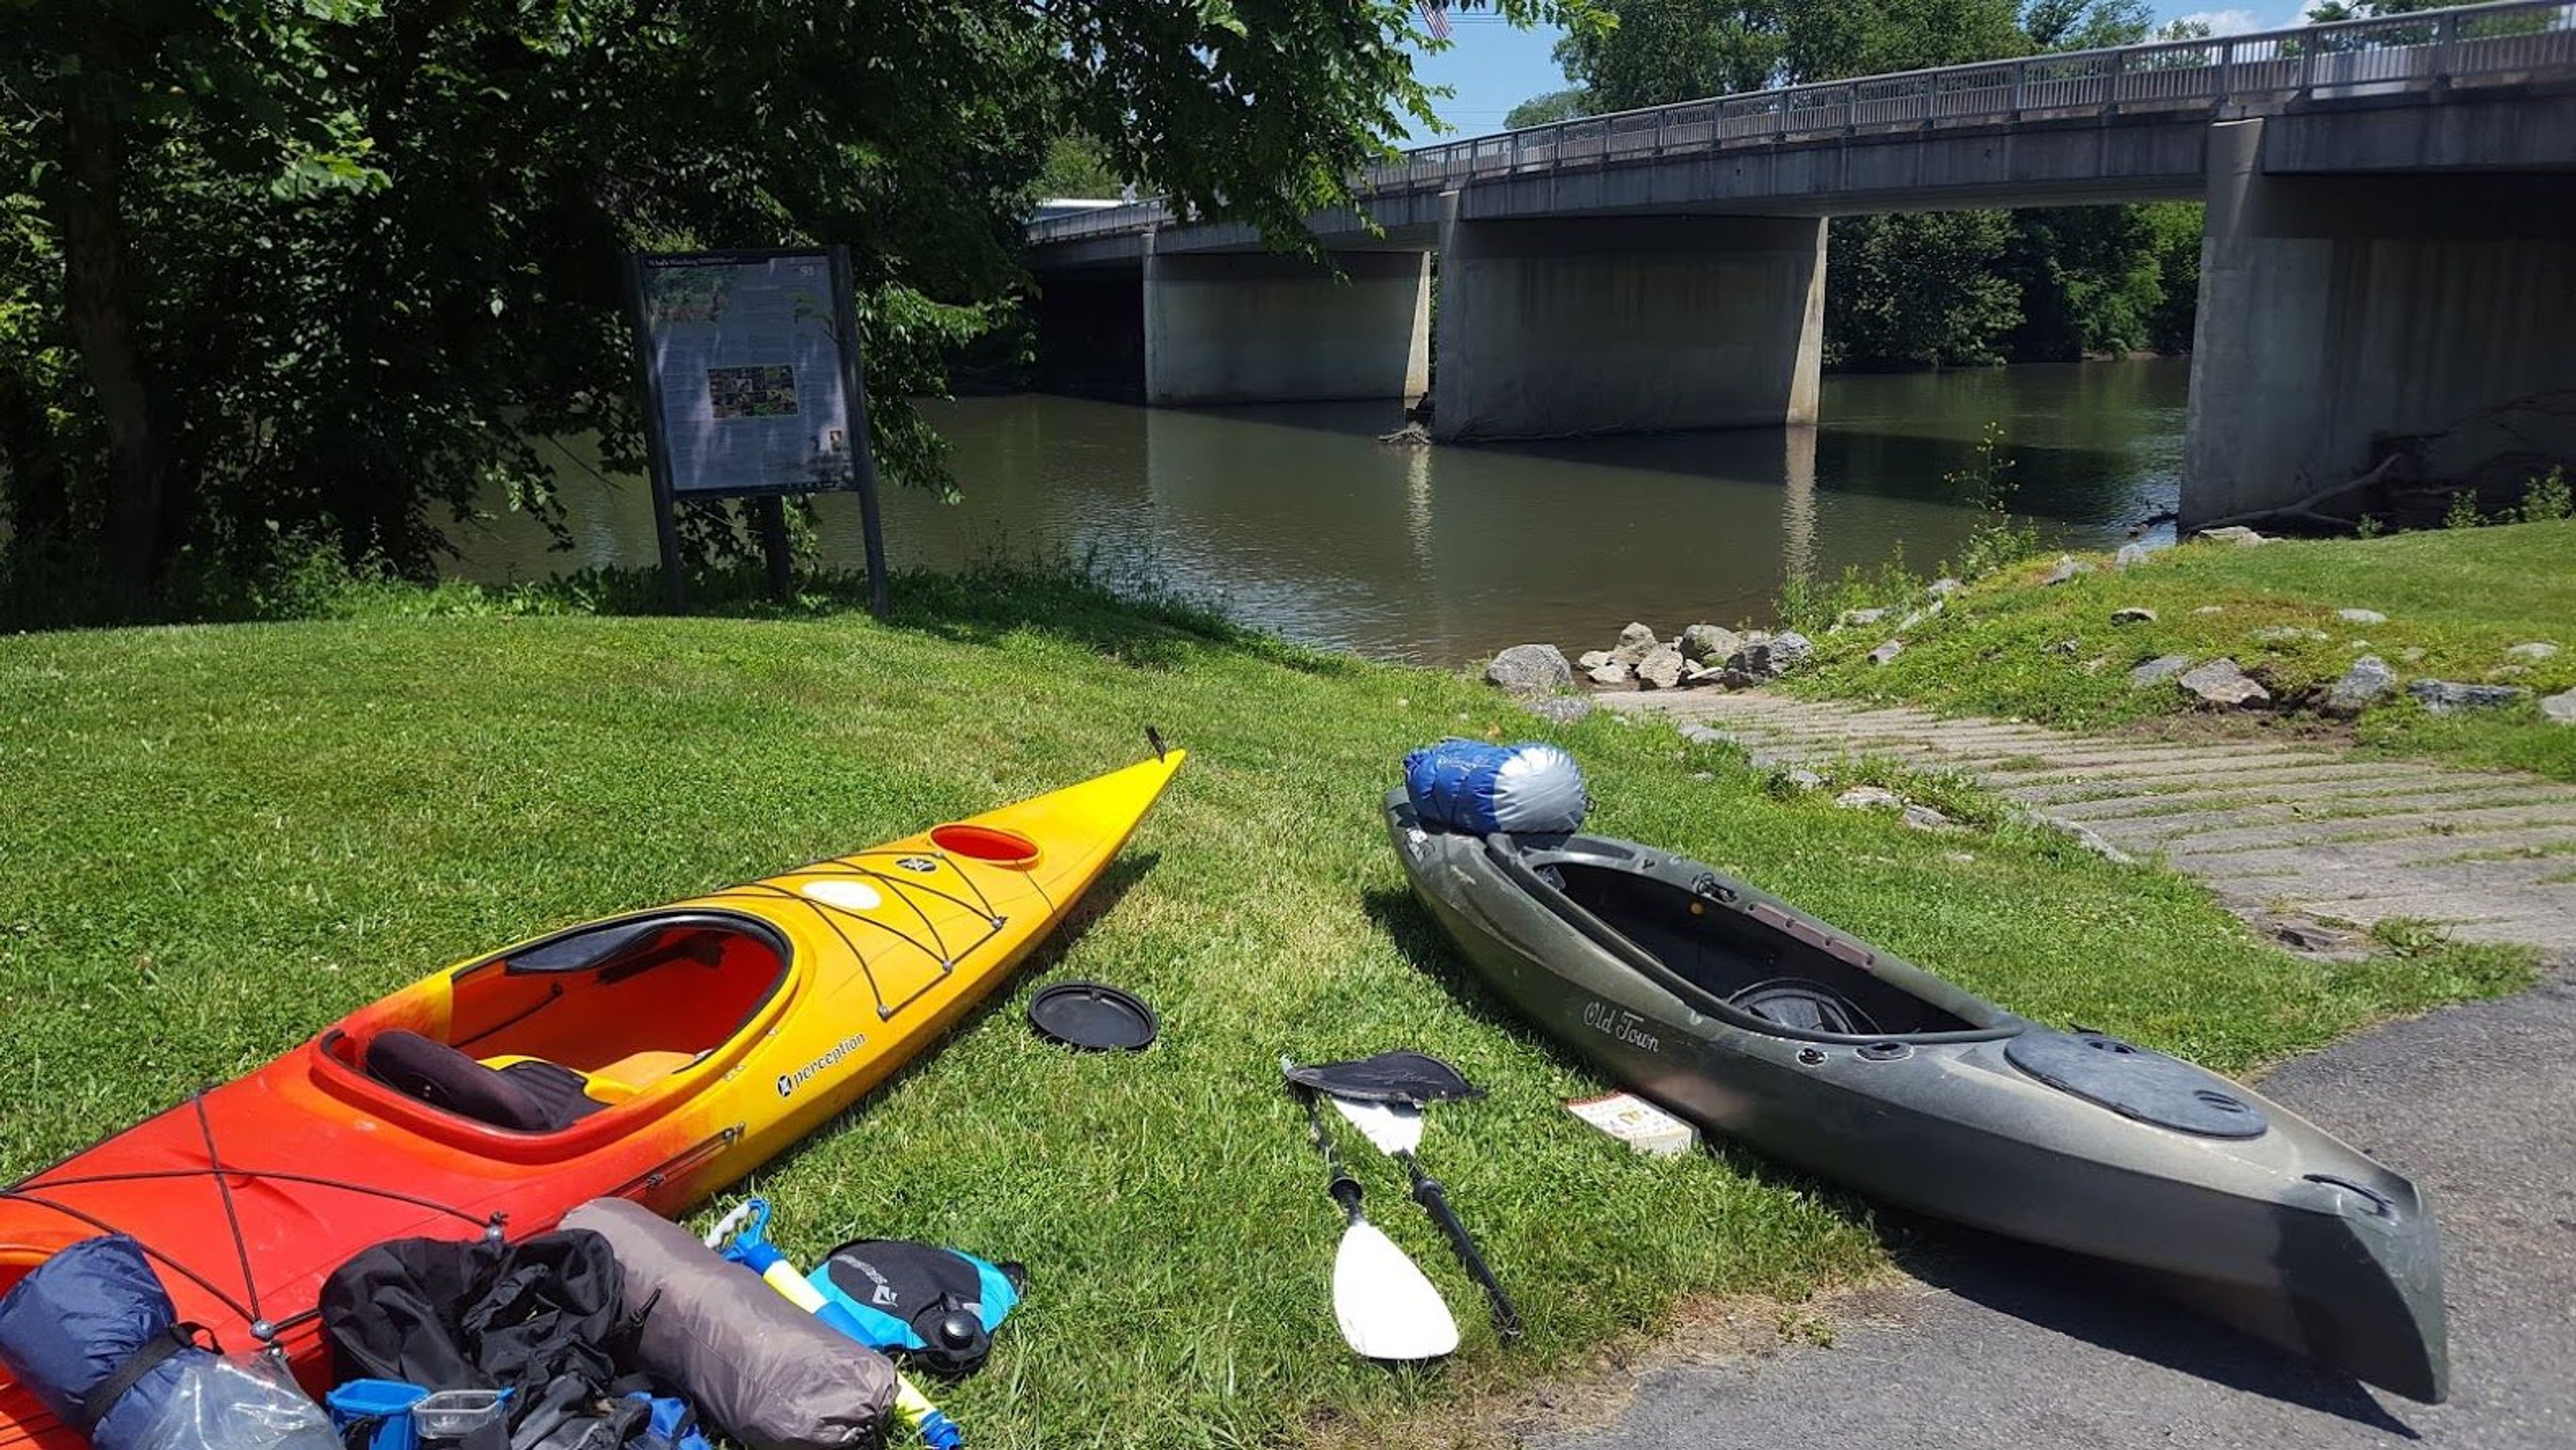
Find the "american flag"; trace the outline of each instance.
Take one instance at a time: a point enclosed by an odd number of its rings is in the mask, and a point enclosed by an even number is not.
[[[1447,14],[1446,0],[1419,0],[1419,9],[1429,33],[1435,39],[1445,41],[1451,37],[1452,30]]]

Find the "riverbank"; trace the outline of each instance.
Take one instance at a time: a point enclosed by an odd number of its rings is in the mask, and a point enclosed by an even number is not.
[[[2039,557],[1947,599],[1941,611],[1902,631],[1888,627],[1908,611],[1819,633],[1815,667],[1785,682],[1796,693],[1924,705],[2080,728],[2343,736],[2367,748],[2576,780],[2576,729],[2543,703],[2576,687],[2576,519],[2336,540],[2274,540],[2253,548],[2201,541],[2168,550]],[[1903,650],[1882,664],[1871,654],[1893,638]]]
[[[2418,944],[2351,963],[2294,957],[2263,944],[2177,875],[2100,860],[2056,834],[2006,824],[1929,834],[1813,796],[1783,797],[1735,751],[1599,715],[1560,729],[1457,676],[1299,650],[1175,603],[1127,603],[1065,576],[987,572],[898,579],[896,618],[872,622],[835,586],[753,617],[675,619],[606,615],[652,594],[640,575],[511,592],[382,588],[343,599],[331,620],[3,638],[0,861],[0,1180],[12,1177],[289,1047],[339,1015],[441,964],[555,924],[668,899],[918,828],[1135,759],[1147,721],[1194,754],[1073,937],[1053,947],[948,1044],[757,1179],[781,1204],[780,1241],[803,1257],[860,1233],[923,1237],[1027,1262],[1033,1289],[984,1372],[947,1399],[978,1445],[1275,1444],[1391,1426],[1463,1394],[1531,1381],[1708,1297],[1757,1296],[1792,1305],[1885,1269],[1866,1206],[1733,1152],[1633,1158],[1558,1106],[1600,1087],[1485,1000],[1405,893],[1375,808],[1405,749],[1444,734],[1557,739],[1585,762],[1603,830],[1667,844],[1748,878],[2038,1019],[2090,1023],[2235,1073],[2317,1046],[2368,1023],[2527,981],[2527,954]],[[1425,1154],[1521,1303],[1529,1336],[1506,1350],[1390,1164],[1360,1160],[1378,1222],[1422,1263],[1458,1310],[1469,1342],[1444,1369],[1391,1376],[1341,1350],[1326,1302],[1335,1215],[1274,1063],[1402,1046],[1450,1057],[1491,1095],[1435,1114]],[[1019,1015],[1040,982],[1074,976],[1118,982],[1159,1008],[1163,1040],[1143,1056],[1064,1056],[1033,1041]]]

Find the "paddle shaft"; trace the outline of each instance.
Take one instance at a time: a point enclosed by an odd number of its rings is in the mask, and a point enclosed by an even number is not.
[[[1515,1307],[1482,1256],[1478,1246],[1447,1201],[1442,1185],[1423,1168],[1414,1153],[1401,1151],[1396,1155],[1409,1173],[1415,1200],[1423,1206],[1446,1236],[1457,1257],[1486,1293],[1498,1335],[1507,1340],[1519,1337],[1522,1327]]]
[[[1304,1106],[1309,1120],[1310,1138],[1323,1158],[1332,1177],[1327,1191],[1345,1213],[1347,1224],[1356,1224],[1362,1220],[1363,1187],[1347,1170],[1333,1147],[1314,1092],[1302,1087],[1294,1087],[1294,1091]]]

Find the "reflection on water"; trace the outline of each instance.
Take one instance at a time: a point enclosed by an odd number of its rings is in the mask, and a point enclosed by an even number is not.
[[[1220,599],[1245,620],[1309,643],[1445,664],[1533,638],[1589,649],[1638,617],[1669,633],[1689,621],[1761,619],[1784,580],[1874,565],[1899,549],[1920,569],[1952,552],[1975,521],[1942,478],[1969,461],[1982,428],[2000,422],[2019,484],[2014,506],[2069,543],[2106,544],[2177,499],[2187,364],[2161,361],[1826,379],[1819,428],[1712,432],[1479,447],[1395,448],[1374,441],[1398,422],[1390,405],[1364,403],[1173,411],[1027,394],[929,405],[929,416],[953,442],[961,505],[900,491],[885,501],[889,556],[897,566],[953,567],[994,553],[1091,555],[1112,575],[1147,572],[1192,595]],[[561,475],[576,541],[570,554],[547,552],[541,533],[512,517],[463,539],[466,574],[491,580],[654,558],[649,496],[640,480],[611,481],[569,462]],[[855,499],[818,501],[825,562],[855,567],[861,554]]]

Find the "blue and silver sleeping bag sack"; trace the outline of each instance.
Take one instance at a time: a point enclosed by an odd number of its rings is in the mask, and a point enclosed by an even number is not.
[[[1404,763],[1408,801],[1422,824],[1474,834],[1568,833],[1578,829],[1590,809],[1582,772],[1570,753],[1543,742],[1505,745],[1453,738],[1411,752]]]
[[[340,1450],[327,1416],[267,1356],[231,1360],[198,1345],[194,1326],[179,1325],[171,1301],[136,1240],[120,1234],[82,1240],[53,1254],[0,1299],[0,1362],[51,1412],[99,1450]]]

